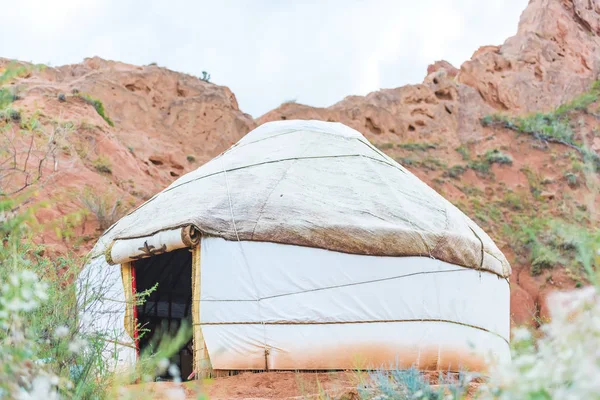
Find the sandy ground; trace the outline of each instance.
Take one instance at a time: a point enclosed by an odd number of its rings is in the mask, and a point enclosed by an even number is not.
[[[228,399],[236,400],[291,399],[324,399],[355,400],[359,399],[357,387],[367,378],[366,374],[359,374],[353,370],[348,372],[310,373],[287,372],[243,373],[238,375],[197,382],[188,382],[181,384],[166,382],[151,383],[129,386],[123,398],[132,399],[199,399],[222,400]],[[469,398],[477,391],[478,383],[469,385]],[[431,381],[435,384],[436,378],[432,377]]]
[[[225,377],[198,382],[188,382],[181,384],[166,382],[151,383],[129,386],[127,392],[132,399],[196,399],[207,398],[212,400],[229,399],[243,399],[247,400],[270,399],[303,399],[318,398],[327,394],[332,398],[341,399],[358,399],[356,388],[360,381],[360,377],[354,372],[308,373],[284,372],[253,373],[249,372],[233,376]],[[183,398],[182,388],[186,391]]]

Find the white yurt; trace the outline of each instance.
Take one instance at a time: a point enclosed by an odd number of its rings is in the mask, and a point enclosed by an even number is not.
[[[193,324],[193,341],[180,352],[178,361],[183,376],[195,369],[201,375],[214,371],[267,370],[330,370],[415,367],[424,370],[483,370],[487,357],[508,358],[509,354],[509,263],[490,237],[462,212],[402,166],[370,144],[364,136],[343,124],[317,121],[278,121],[261,125],[213,160],[180,178],[113,225],[101,237],[80,277],[81,322],[88,330],[112,334],[111,350],[118,349],[117,364],[133,364],[146,344],[137,329],[142,325],[148,338],[162,323],[177,324],[184,320]],[[134,294],[155,287],[142,305],[133,302]],[[103,294],[96,301],[85,303],[95,293]]]

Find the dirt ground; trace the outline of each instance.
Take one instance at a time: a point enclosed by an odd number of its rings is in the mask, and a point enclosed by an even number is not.
[[[129,386],[123,398],[134,399],[175,399],[246,400],[283,399],[322,399],[329,398],[343,400],[359,400],[357,388],[368,377],[365,373],[361,374],[354,371],[343,372],[314,373],[284,372],[243,373],[235,376],[222,377],[201,382],[188,382],[180,384],[168,382],[156,382]],[[478,383],[469,385],[469,394],[472,395],[477,389]],[[436,380],[434,376],[431,380],[434,385]]]
[[[243,399],[247,400],[270,399],[294,399],[315,398],[325,394],[337,399],[358,399],[356,387],[360,382],[360,376],[353,372],[309,373],[282,372],[253,373],[249,372],[233,376],[223,377],[202,381],[179,384],[168,382],[156,382],[129,386],[127,393],[134,395],[129,398],[139,398],[138,394],[144,398],[161,399],[196,399],[207,398],[212,400],[229,399]],[[183,398],[182,387],[185,393]]]

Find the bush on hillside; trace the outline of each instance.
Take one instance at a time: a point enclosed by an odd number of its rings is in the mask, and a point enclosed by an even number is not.
[[[488,115],[483,117],[480,122],[484,126],[502,126],[520,133],[525,133],[543,142],[553,142],[562,144],[576,149],[581,155],[585,162],[590,162],[594,171],[600,171],[600,157],[585,144],[575,140],[575,134],[571,126],[571,122],[568,115],[574,111],[586,111],[591,104],[599,100],[600,96],[600,81],[596,81],[588,91],[561,105],[551,112],[543,113],[536,113],[524,116],[512,116],[497,114]]]
[[[117,221],[125,214],[125,208],[121,200],[112,198],[105,194],[99,194],[91,188],[86,188],[80,198],[81,203],[84,205],[85,209],[91,212],[96,217],[98,224],[98,228],[100,231],[104,231],[114,224]]]
[[[106,112],[103,103],[98,99],[94,98],[89,95],[85,94],[79,94],[78,92],[77,96],[81,97],[85,102],[93,106],[96,111],[110,126],[114,126],[113,122],[109,117]]]

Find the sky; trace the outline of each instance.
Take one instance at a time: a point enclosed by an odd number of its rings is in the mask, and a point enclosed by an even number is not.
[[[479,46],[501,44],[516,32],[520,15],[527,5],[527,0],[332,0],[313,1],[239,0],[206,1],[190,0],[18,0],[3,8],[0,29],[0,56],[56,66],[81,62],[86,57],[94,56],[140,65],[153,62],[173,70],[201,76],[203,71],[209,72],[213,83],[227,86],[234,92],[243,111],[258,117],[288,100],[319,107],[329,106],[349,95],[363,95],[381,89],[423,82],[428,64],[444,58],[458,68]]]

